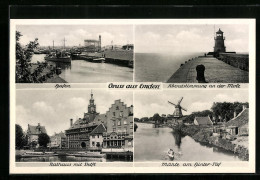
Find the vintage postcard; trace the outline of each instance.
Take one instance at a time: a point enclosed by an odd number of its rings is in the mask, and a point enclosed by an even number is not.
[[[255,54],[255,19],[58,19],[10,19],[10,174],[95,173],[255,173]]]

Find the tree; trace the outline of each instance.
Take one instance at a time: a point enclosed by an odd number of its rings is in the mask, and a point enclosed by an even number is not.
[[[20,149],[21,148],[25,145],[24,142],[24,138],[25,138],[22,127],[20,125],[16,124],[15,131],[16,129],[16,137],[15,141],[16,147]]]
[[[45,147],[47,147],[47,145],[50,141],[50,137],[45,133],[41,133],[40,135],[39,133],[38,141],[39,145]]]
[[[236,102],[232,103],[228,102],[217,102],[215,103],[214,103],[211,109],[212,109],[213,113],[216,118],[220,118],[224,120],[228,121],[234,117],[234,112],[239,113],[243,110],[243,104],[245,104],[248,108],[248,103],[244,103]]]
[[[35,47],[36,49],[39,45],[37,37],[34,41],[30,41],[28,45],[24,48],[23,49],[19,41],[22,35],[20,32],[16,31],[16,82],[19,83],[29,83],[34,82],[33,75],[34,72],[31,72],[30,68],[31,66],[31,58],[33,54]]]

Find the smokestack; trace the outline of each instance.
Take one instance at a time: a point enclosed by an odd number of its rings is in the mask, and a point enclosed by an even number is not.
[[[101,52],[101,35],[99,35],[99,49]]]
[[[73,123],[73,119],[70,119],[70,125],[72,128]]]

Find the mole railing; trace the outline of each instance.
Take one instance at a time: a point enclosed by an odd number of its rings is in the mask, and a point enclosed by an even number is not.
[[[236,67],[242,70],[249,71],[249,55],[247,54],[235,54],[231,53],[233,54],[225,53],[219,53],[219,55],[218,59],[234,67]]]

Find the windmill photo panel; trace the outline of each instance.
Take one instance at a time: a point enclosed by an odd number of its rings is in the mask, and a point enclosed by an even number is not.
[[[134,146],[135,150],[134,157],[134,162],[169,162],[192,161],[238,161],[240,162],[249,161],[249,141],[250,135],[249,130],[250,124],[249,113],[250,107],[248,90],[242,90],[232,91],[228,90],[222,91],[206,91],[174,90],[165,90],[161,92],[151,92],[147,93],[141,92],[136,92],[134,97],[135,107],[135,119]]]

